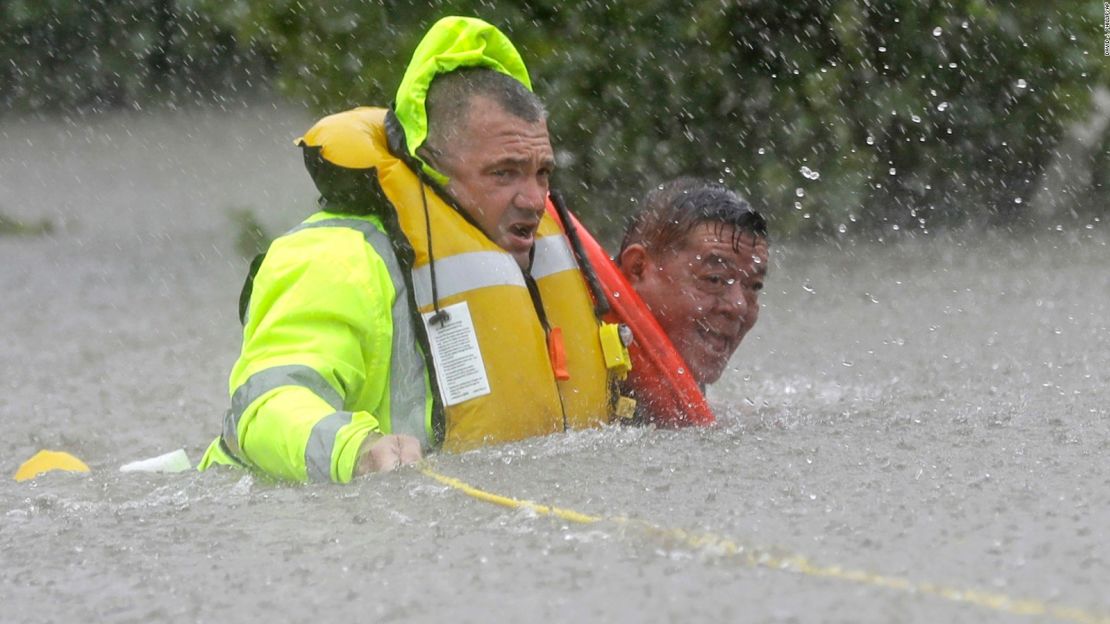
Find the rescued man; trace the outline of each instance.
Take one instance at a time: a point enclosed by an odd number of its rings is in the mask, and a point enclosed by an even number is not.
[[[658,321],[702,390],[720,378],[733,354],[758,319],[760,294],[768,268],[768,237],[765,219],[736,193],[718,183],[687,177],[665,183],[649,191],[625,235],[617,259],[619,268]],[[641,419],[645,410],[638,410]]]
[[[200,465],[239,464],[285,480],[347,482],[355,476],[417,461],[431,448],[458,450],[610,422],[616,387],[600,350],[599,326],[586,285],[566,238],[544,210],[554,163],[543,106],[531,90],[528,74],[513,44],[498,29],[474,18],[451,17],[434,24],[417,48],[390,109],[360,108],[323,118],[299,142],[321,198],[321,210],[273,242],[245,286],[240,308],[244,326],[242,351],[230,375],[231,404],[220,436],[210,447]]]

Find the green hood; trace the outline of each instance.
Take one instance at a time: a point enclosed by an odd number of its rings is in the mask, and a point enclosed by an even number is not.
[[[458,68],[475,66],[486,67],[515,78],[527,88],[532,89],[527,70],[519,54],[509,39],[495,27],[480,19],[460,16],[450,16],[441,19],[431,27],[415,51],[397,92],[394,108],[396,116],[404,132],[409,154],[420,162],[425,172],[442,185],[448,179],[417,156],[416,151],[426,140],[428,132],[425,101],[429,86],[437,75],[448,73]]]

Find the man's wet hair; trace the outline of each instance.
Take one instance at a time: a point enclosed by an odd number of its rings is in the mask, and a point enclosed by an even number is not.
[[[642,208],[631,223],[621,244],[621,252],[632,244],[641,244],[651,252],[658,253],[675,248],[697,226],[704,223],[713,224],[719,237],[727,226],[732,226],[732,247],[737,250],[745,234],[764,239],[768,238],[766,221],[742,196],[722,184],[693,177],[681,177],[653,188],[644,198]]]
[[[424,146],[440,150],[445,149],[450,130],[459,128],[468,115],[471,97],[480,96],[494,101],[510,114],[530,123],[546,120],[547,112],[541,100],[516,79],[503,73],[484,67],[464,67],[436,77],[430,85],[425,101],[428,124],[428,136]]]

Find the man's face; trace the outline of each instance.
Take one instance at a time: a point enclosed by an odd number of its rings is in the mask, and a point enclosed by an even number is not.
[[[768,248],[766,239],[743,233],[737,247],[733,247],[734,227],[702,222],[672,248],[652,257],[642,245],[631,245],[622,252],[620,259],[621,268],[687,363],[696,381],[705,385],[718,380],[733,353],[756,322],[759,310],[758,296],[767,270]]]
[[[545,120],[528,122],[507,112],[496,102],[481,96],[471,98],[465,121],[461,127],[443,132],[446,144],[438,146],[438,157],[433,157],[433,165],[450,178],[446,189],[491,240],[513,255],[522,268],[527,268],[536,230],[542,217],[549,188],[549,177],[554,168],[554,154],[550,144]]]

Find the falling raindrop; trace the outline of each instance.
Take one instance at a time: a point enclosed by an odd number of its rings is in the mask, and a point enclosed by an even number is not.
[[[799,187],[795,189],[795,195],[800,198],[805,197],[805,190]]]
[[[869,134],[866,138],[866,143],[869,145],[874,145],[875,141],[874,137],[870,135]]]
[[[1015,86],[1019,89],[1024,89],[1028,87],[1026,80],[1022,79],[1018,79]]]
[[[949,103],[947,102],[942,102],[937,106],[937,110],[941,112],[945,111],[949,107]]]
[[[892,167],[891,166],[888,170],[889,175],[896,175],[896,168]]]
[[[943,32],[941,27],[937,27],[933,29],[932,33],[934,37],[939,37],[942,33]]]
[[[801,166],[800,172],[804,177],[810,180],[816,180],[820,178],[820,173],[811,169],[807,166]]]

